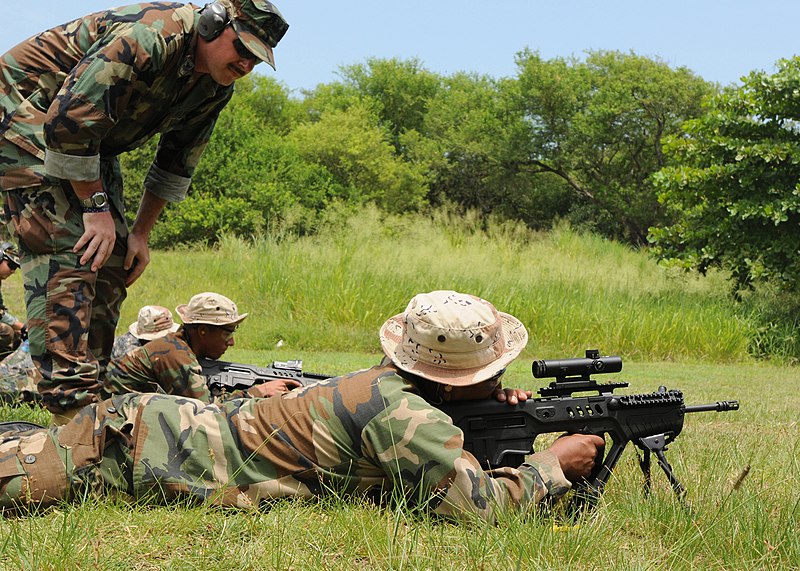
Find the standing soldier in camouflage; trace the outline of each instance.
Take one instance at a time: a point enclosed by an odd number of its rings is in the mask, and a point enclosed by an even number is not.
[[[0,187],[5,191],[4,222],[19,241],[23,261],[31,353],[42,376],[40,392],[56,423],[66,421],[79,407],[97,400],[99,371],[109,360],[119,309],[128,288],[144,271],[149,262],[148,236],[166,202],[183,200],[219,113],[232,97],[234,81],[249,73],[259,60],[274,67],[273,50],[288,27],[275,6],[266,0],[219,0],[203,7],[173,2],[143,3],[93,14],[40,33],[0,56]],[[117,155],[138,147],[160,132],[160,140],[133,226],[128,230],[123,213],[123,187]]]
[[[589,474],[604,440],[597,435],[572,435],[559,438],[549,449],[535,453],[519,468],[501,468],[487,473],[463,446],[463,434],[436,405],[443,401],[497,397],[501,374],[527,344],[528,333],[519,321],[480,298],[451,291],[438,291],[414,297],[404,312],[389,319],[381,329],[380,337],[386,360],[370,369],[323,381],[268,399],[238,399],[211,406],[196,400],[156,394],[120,396],[84,408],[64,427],[5,434],[0,441],[0,507],[18,508],[86,497],[84,491],[121,492],[140,498],[190,497],[225,505],[256,506],[264,499],[290,496],[311,497],[329,494],[395,494],[414,505],[448,516],[476,515],[492,521],[501,509],[531,510],[542,498],[562,496],[574,482]]]

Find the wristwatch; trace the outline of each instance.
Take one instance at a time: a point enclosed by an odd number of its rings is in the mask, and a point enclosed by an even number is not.
[[[93,193],[90,197],[80,200],[80,204],[83,212],[95,213],[102,212],[108,212],[110,209],[110,205],[107,194],[102,191]]]

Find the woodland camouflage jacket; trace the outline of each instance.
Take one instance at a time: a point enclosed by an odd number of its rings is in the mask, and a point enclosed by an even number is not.
[[[102,393],[104,397],[132,392],[137,393],[158,393],[182,396],[209,402],[214,400],[207,384],[207,378],[204,374],[196,356],[187,342],[185,329],[181,328],[176,332],[147,342],[143,345],[133,347],[121,356],[111,359],[104,375]],[[246,397],[245,391],[235,391],[215,398],[221,400]]]
[[[113,10],[95,13],[38,34],[0,56],[0,187],[5,190],[34,186],[53,179],[94,180],[100,178],[100,161],[138,147],[158,132],[162,135],[155,159],[145,181],[145,188],[172,202],[184,198],[192,174],[211,135],[218,114],[232,96],[233,86],[220,86],[206,74],[193,74],[197,7],[190,4],[161,2],[136,4]]]
[[[544,496],[559,497],[570,488],[554,455],[547,450],[533,455],[518,469],[506,467],[486,473],[471,454],[463,450],[463,435],[450,418],[424,400],[413,385],[399,376],[390,364],[324,381],[268,399],[235,399],[216,405],[179,397],[152,394],[120,396],[86,407],[64,428],[25,434],[0,443],[0,475],[7,478],[0,492],[0,506],[11,507],[37,500],[45,503],[82,496],[83,487],[113,489],[141,498],[189,496],[223,505],[255,507],[264,499],[292,496],[317,497],[332,494],[355,494],[381,492],[447,516],[475,515],[492,521],[500,510],[531,510]]]

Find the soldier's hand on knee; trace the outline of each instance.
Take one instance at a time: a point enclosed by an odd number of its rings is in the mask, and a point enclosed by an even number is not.
[[[132,232],[128,235],[127,248],[127,252],[123,267],[128,271],[126,286],[129,287],[141,276],[150,262],[150,253],[147,241],[147,237]]]
[[[84,232],[74,247],[72,251],[77,254],[85,247],[83,254],[80,259],[80,264],[87,264],[91,259],[91,270],[96,272],[107,262],[114,248],[116,233],[114,221],[111,212],[83,212]]]

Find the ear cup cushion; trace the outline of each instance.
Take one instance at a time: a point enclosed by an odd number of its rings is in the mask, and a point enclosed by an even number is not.
[[[229,22],[229,17],[226,8],[218,2],[214,2],[205,6],[200,13],[200,17],[198,21],[197,30],[200,37],[207,41],[211,41],[221,34]]]

